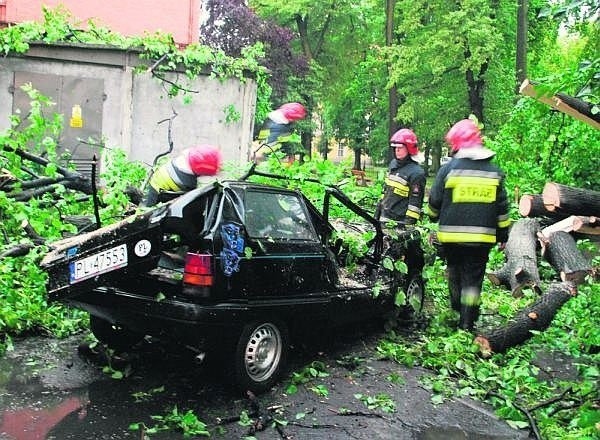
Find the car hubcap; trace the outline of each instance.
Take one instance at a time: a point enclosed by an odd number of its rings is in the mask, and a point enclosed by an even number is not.
[[[420,312],[422,307],[423,295],[423,291],[419,282],[419,281],[413,278],[409,284],[406,290],[406,296],[407,304],[416,312]]]
[[[250,338],[246,347],[245,354],[245,359],[246,369],[250,377],[256,381],[263,381],[269,378],[277,368],[281,357],[282,347],[281,335],[277,327],[272,324],[263,324],[255,329]]]

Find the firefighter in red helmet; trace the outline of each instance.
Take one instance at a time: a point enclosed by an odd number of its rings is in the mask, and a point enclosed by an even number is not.
[[[142,206],[154,206],[159,200],[159,196],[162,191],[171,191],[176,192],[193,190],[197,185],[197,177],[202,176],[214,176],[219,172],[222,160],[220,151],[216,146],[204,144],[197,146],[185,149],[181,153],[158,168],[151,176],[148,187],[142,202]]]
[[[508,239],[509,215],[509,204],[504,185],[505,174],[492,160],[496,153],[484,147],[479,127],[475,121],[468,119],[463,119],[452,126],[445,137],[451,149],[452,160],[440,168],[430,191],[428,200],[427,213],[432,221],[439,223],[437,236],[447,263],[448,283],[451,307],[460,314],[459,328],[472,331],[479,315],[480,296],[490,249],[497,243],[503,243]]]
[[[292,133],[293,123],[306,117],[306,110],[302,104],[295,102],[290,102],[282,105],[276,110],[269,113],[258,134],[257,139],[262,145],[267,145],[273,149],[282,148],[288,155],[293,153],[290,147]]]
[[[394,157],[390,163],[385,181],[384,194],[377,207],[376,218],[382,221],[394,221],[401,225],[413,225],[421,218],[422,206],[424,197],[426,177],[423,169],[419,163],[422,159],[418,147],[418,141],[414,132],[406,127],[395,132],[390,139],[390,147],[394,152]]]
[[[424,265],[424,253],[421,246],[421,238],[419,230],[413,226],[421,217],[421,211],[424,195],[426,179],[425,172],[419,163],[421,159],[416,135],[412,130],[404,128],[395,132],[390,139],[390,146],[393,150],[394,156],[389,165],[388,173],[385,179],[384,194],[377,207],[375,217],[382,222],[389,246],[385,254],[395,260],[403,260],[407,267],[406,280],[422,280],[422,269]],[[404,283],[403,279],[397,281]]]

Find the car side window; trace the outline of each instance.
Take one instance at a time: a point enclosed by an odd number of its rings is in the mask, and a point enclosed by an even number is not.
[[[280,239],[315,240],[315,233],[311,227],[304,209],[298,197],[293,194],[283,194],[259,191],[248,191],[245,198],[246,216],[245,222],[248,233],[252,238],[267,238]]]

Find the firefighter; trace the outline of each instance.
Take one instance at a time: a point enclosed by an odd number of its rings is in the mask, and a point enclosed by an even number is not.
[[[480,297],[485,270],[491,248],[497,243],[503,243],[508,239],[509,213],[508,199],[504,185],[504,172],[491,161],[496,153],[482,146],[482,139],[479,127],[473,120],[464,119],[452,126],[445,137],[451,148],[452,159],[439,170],[429,194],[427,213],[433,222],[439,222],[437,237],[447,262],[448,285],[452,309],[460,313],[459,328],[472,331],[479,316]]]
[[[389,255],[395,259],[401,259],[406,263],[408,270],[408,279],[419,276],[424,266],[424,253],[421,246],[420,232],[414,226],[421,217],[426,179],[425,172],[419,164],[422,158],[417,146],[419,140],[411,129],[403,128],[394,133],[390,139],[390,146],[394,153],[394,158],[390,163],[384,186],[384,194],[377,207],[375,217],[387,226],[391,222],[395,223],[395,228],[386,228],[387,236],[391,239],[390,244]]]
[[[392,220],[401,225],[414,225],[421,217],[425,188],[426,177],[423,169],[419,164],[421,156],[417,146],[418,141],[414,132],[407,128],[403,128],[394,133],[390,140],[390,147],[394,152],[394,159],[390,162],[387,177],[386,175],[383,197],[378,204],[375,217],[384,222]]]
[[[294,102],[284,104],[276,110],[269,113],[258,134],[257,139],[261,145],[268,145],[273,150],[283,147],[289,156],[294,154],[287,145],[291,139],[293,123],[306,117],[306,110],[302,104]]]
[[[202,176],[214,176],[219,172],[222,160],[220,151],[216,146],[205,144],[185,149],[181,153],[158,168],[150,178],[148,188],[142,202],[142,206],[153,206],[157,204],[159,200],[159,195],[161,191],[171,191],[176,192],[193,190],[197,185],[197,177]]]

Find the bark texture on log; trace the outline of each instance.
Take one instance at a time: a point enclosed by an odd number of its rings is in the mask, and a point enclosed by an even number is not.
[[[540,293],[540,278],[537,263],[537,248],[538,244],[537,235],[540,229],[537,219],[523,218],[514,223],[510,230],[509,237],[504,250],[506,261],[503,267],[497,271],[487,274],[490,281],[495,285],[503,285],[510,289],[514,297],[519,297],[523,294],[522,290],[526,287],[530,287],[535,291]]]
[[[600,192],[591,190],[568,186],[552,182],[548,182],[544,187],[542,194],[543,200],[547,210],[586,216],[591,216],[600,217]]]
[[[532,337],[531,330],[541,331],[545,330],[550,324],[557,312],[576,292],[576,288],[572,283],[566,282],[557,282],[550,285],[548,292],[544,294],[534,303],[517,313],[515,317],[505,326],[490,331],[480,335],[475,338],[475,342],[480,346],[480,350],[483,355],[488,355],[492,353],[502,353],[512,347],[522,343]]]
[[[574,238],[569,233],[562,231],[558,231],[551,234],[550,237],[542,242],[542,254],[556,270],[559,274],[562,281],[569,281],[577,285],[583,283],[586,276],[591,273],[591,265],[582,253],[578,249]]]
[[[568,215],[561,212],[550,211],[546,209],[543,199],[542,194],[524,194],[519,201],[519,212],[521,216],[533,218],[540,217],[547,217],[556,220],[562,220]]]

